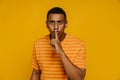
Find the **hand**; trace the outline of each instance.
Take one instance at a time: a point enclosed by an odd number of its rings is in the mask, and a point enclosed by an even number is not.
[[[55,38],[52,38],[50,42],[50,44],[58,54],[61,54],[63,51],[61,44],[58,37],[57,31],[55,29],[55,34],[54,32]]]

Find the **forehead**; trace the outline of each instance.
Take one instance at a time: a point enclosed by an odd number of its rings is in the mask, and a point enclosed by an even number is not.
[[[49,14],[48,19],[49,20],[65,20],[65,18],[63,14]]]

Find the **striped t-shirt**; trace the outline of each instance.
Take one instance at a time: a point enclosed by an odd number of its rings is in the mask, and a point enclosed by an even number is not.
[[[50,44],[50,40],[48,35],[45,36],[45,37],[38,39],[35,43],[34,50],[32,58],[32,66],[33,68],[41,71],[41,73],[40,80],[68,80],[62,63],[59,54],[55,53],[55,52],[51,45]],[[70,60],[73,64],[80,68],[86,68],[86,61],[85,57],[86,59],[85,52],[85,46],[83,42],[79,39],[74,37],[67,34],[65,38],[61,43],[61,44],[66,55]]]

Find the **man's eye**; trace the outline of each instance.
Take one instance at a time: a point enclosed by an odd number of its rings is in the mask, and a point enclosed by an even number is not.
[[[52,21],[50,22],[48,23],[52,25],[55,23]]]
[[[59,25],[63,24],[63,22],[58,22]]]

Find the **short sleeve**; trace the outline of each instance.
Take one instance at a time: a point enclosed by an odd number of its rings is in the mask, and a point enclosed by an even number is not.
[[[36,58],[36,52],[35,48],[34,48],[32,56],[32,67],[37,70],[39,70],[39,66],[38,62]]]
[[[84,42],[81,46],[80,50],[79,50],[73,63],[78,67],[81,68],[86,68],[86,50]]]

